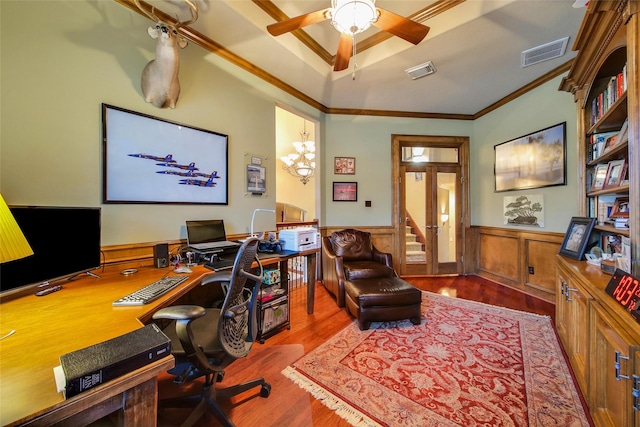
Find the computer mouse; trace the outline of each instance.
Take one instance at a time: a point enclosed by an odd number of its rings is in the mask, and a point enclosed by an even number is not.
[[[192,271],[189,267],[185,266],[180,266],[176,268],[175,268],[174,272],[179,273],[192,273]]]

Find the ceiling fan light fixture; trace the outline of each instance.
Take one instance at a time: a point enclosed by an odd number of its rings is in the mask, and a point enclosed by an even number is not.
[[[349,35],[355,35],[368,29],[378,18],[378,13],[375,4],[375,0],[332,0],[331,24],[340,32]]]

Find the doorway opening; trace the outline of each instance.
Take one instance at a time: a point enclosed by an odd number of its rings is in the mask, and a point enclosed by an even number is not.
[[[393,174],[396,178],[394,184],[394,228],[400,233],[397,238],[400,270],[402,275],[435,275],[460,274],[464,273],[465,233],[469,223],[468,196],[469,144],[468,137],[393,135]]]

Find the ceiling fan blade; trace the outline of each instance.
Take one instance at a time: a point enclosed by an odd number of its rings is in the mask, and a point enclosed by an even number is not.
[[[376,8],[379,12],[379,18],[373,25],[379,28],[403,39],[415,45],[421,42],[426,36],[430,29],[429,27],[404,17],[380,8]]]
[[[353,39],[351,35],[341,33],[340,37],[337,51],[336,56],[334,62],[334,71],[341,71],[347,69],[349,65],[349,61],[352,53],[353,45]]]
[[[331,8],[327,8],[285,20],[268,25],[267,29],[270,34],[274,36],[278,36],[301,28],[328,19],[327,11]]]

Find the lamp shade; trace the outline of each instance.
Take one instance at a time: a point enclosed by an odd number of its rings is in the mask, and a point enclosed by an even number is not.
[[[15,220],[1,194],[0,196],[0,263],[4,263],[10,261],[26,257],[34,253]]]

